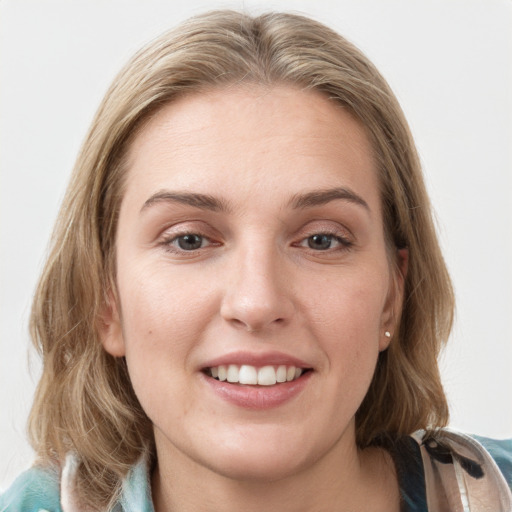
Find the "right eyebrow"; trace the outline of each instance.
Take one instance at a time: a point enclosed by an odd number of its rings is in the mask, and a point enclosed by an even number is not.
[[[183,192],[178,192],[166,190],[162,190],[154,194],[149,198],[145,202],[141,209],[141,213],[149,207],[159,203],[175,203],[182,204],[205,210],[220,212],[229,212],[231,209],[226,201],[213,196],[206,194]]]

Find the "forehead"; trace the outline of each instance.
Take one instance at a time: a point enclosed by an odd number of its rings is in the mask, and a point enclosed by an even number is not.
[[[210,192],[212,187],[221,187],[229,180],[249,189],[257,187],[264,181],[271,182],[285,181],[293,194],[293,188],[318,188],[345,185],[365,189],[374,188],[370,195],[377,195],[376,175],[372,147],[363,125],[343,106],[319,93],[283,86],[266,87],[253,85],[246,85],[191,94],[165,106],[154,114],[136,136],[128,152],[128,192],[131,187],[139,190],[157,186],[179,188],[195,187],[200,192]]]

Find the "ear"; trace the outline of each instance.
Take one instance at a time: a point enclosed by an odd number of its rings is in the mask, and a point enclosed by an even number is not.
[[[379,340],[379,350],[383,351],[387,349],[392,339],[396,334],[402,310],[404,295],[404,286],[408,268],[409,253],[407,248],[396,250],[395,260],[392,266],[392,272],[389,293],[386,302],[382,317],[381,333]]]
[[[100,337],[100,340],[106,352],[115,357],[123,357],[125,354],[125,345],[123,335],[121,322],[117,304],[113,292],[109,291],[107,295],[107,299],[98,318],[98,329]]]

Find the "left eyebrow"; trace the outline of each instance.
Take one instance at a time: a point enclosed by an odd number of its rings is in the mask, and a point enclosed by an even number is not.
[[[291,207],[295,209],[303,209],[317,206],[321,206],[335,200],[343,200],[362,206],[369,212],[371,211],[369,205],[364,199],[348,188],[339,187],[335,188],[313,191],[303,194],[297,194],[293,196],[290,202]]]

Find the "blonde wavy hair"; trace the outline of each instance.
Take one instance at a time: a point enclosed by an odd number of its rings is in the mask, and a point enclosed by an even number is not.
[[[60,463],[69,450],[79,454],[78,488],[82,496],[93,510],[99,510],[115,501],[122,478],[143,453],[154,456],[151,424],[134,394],[124,359],[112,357],[103,349],[98,332],[108,293],[115,293],[115,236],[126,171],[125,157],[130,143],[144,124],[162,106],[192,92],[239,83],[282,84],[320,92],[349,109],[363,123],[372,142],[378,168],[386,236],[390,249],[408,248],[409,257],[401,319],[388,350],[381,353],[371,387],[356,416],[357,445],[365,448],[384,435],[406,435],[420,428],[431,429],[445,425],[449,414],[437,364],[437,356],[451,329],[454,302],[451,284],[439,247],[418,157],[406,120],[393,93],[378,71],[358,49],[332,30],[308,18],[290,14],[270,13],[255,17],[232,11],[218,11],[195,17],[150,43],[125,66],[106,94],[83,144],[54,230],[48,259],[35,295],[31,318],[31,336],[42,356],[43,369],[29,421],[30,439],[42,463]]]

